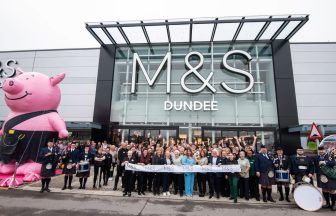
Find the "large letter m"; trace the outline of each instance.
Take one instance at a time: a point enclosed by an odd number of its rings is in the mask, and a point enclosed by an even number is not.
[[[136,90],[137,70],[138,66],[140,66],[140,69],[143,73],[150,87],[152,87],[157,79],[165,64],[167,65],[167,74],[166,89],[166,93],[168,94],[170,93],[171,73],[171,52],[167,52],[167,53],[161,62],[155,73],[152,78],[152,80],[149,76],[148,73],[143,65],[139,56],[137,53],[134,53],[133,58],[132,80],[131,89],[131,93],[135,95]]]

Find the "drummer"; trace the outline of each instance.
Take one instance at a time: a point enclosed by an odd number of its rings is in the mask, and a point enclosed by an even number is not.
[[[42,148],[39,157],[42,163],[41,170],[41,178],[42,186],[40,192],[42,193],[45,191],[50,192],[49,186],[51,179],[51,177],[55,176],[55,172],[58,160],[58,152],[56,148],[54,148],[54,144],[51,140],[47,143],[47,147]]]
[[[322,207],[325,208],[330,208],[334,211],[336,211],[335,201],[336,191],[336,180],[331,178],[324,174],[322,170],[321,169],[322,166],[327,166],[333,168],[336,164],[334,155],[330,154],[330,155],[327,154],[325,149],[323,146],[319,147],[318,148],[318,154],[315,158],[314,161],[315,169],[317,180],[317,186],[322,189],[323,195],[327,204]]]
[[[304,181],[308,183],[314,184],[313,183],[313,179],[312,179],[314,171],[314,166],[312,161],[309,156],[304,155],[303,147],[299,146],[296,151],[298,155],[293,156],[291,159],[290,172],[292,176],[296,183]]]
[[[277,188],[280,195],[279,201],[283,201],[284,200],[283,187],[284,185],[285,191],[286,201],[289,202],[290,202],[289,195],[290,187],[289,189],[289,166],[290,162],[288,157],[283,154],[283,149],[280,147],[278,147],[275,155],[273,161],[276,173],[281,171],[286,172],[288,173],[288,182],[284,181],[286,179],[281,179],[281,180],[276,178]]]
[[[91,164],[93,160],[93,156],[90,152],[90,146],[85,146],[84,150],[85,151],[80,154],[79,159],[80,163],[84,164],[88,167],[84,167],[89,170],[87,171],[82,172],[79,166],[79,170],[77,172],[76,177],[79,177],[80,186],[79,189],[85,189],[87,180],[90,175],[90,164]]]
[[[68,189],[72,190],[73,189],[71,185],[72,183],[73,175],[76,174],[76,164],[78,161],[79,156],[79,152],[76,148],[76,143],[71,143],[71,147],[69,151],[68,150],[65,156],[63,156],[63,159],[64,166],[62,174],[65,174],[64,179],[64,185],[62,189],[63,190],[67,189],[67,181],[68,183]]]
[[[256,176],[259,177],[259,183],[261,186],[262,194],[264,203],[265,202],[269,201],[271,202],[275,202],[272,197],[272,187],[275,183],[274,174],[274,168],[273,161],[269,155],[268,155],[266,146],[265,145],[261,145],[260,152],[257,156],[256,154],[255,168],[256,172]],[[266,196],[266,192],[267,194],[267,199]]]

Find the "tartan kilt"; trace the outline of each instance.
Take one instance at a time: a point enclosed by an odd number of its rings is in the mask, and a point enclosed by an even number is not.
[[[269,176],[268,178],[268,172],[260,172],[259,183],[262,186],[271,186],[276,184],[275,179],[275,177],[270,178]]]
[[[317,174],[317,186],[320,188],[328,190],[336,190],[336,180],[332,179],[327,177],[328,181],[325,183],[321,182],[321,175],[319,174]]]
[[[62,174],[70,174],[71,175],[76,174],[76,166],[75,165],[70,169],[67,168],[67,164],[65,164],[63,169]]]

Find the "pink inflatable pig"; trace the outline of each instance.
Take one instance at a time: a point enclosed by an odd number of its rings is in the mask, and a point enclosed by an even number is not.
[[[64,78],[66,74],[63,73],[51,78],[43,74],[35,72],[31,72],[23,73],[20,69],[16,69],[16,76],[12,78],[7,78],[3,83],[2,88],[5,94],[5,101],[11,111],[6,119],[0,132],[1,137],[0,144],[0,157],[2,161],[0,164],[0,174],[14,174],[15,163],[19,164],[16,175],[24,175],[23,181],[34,181],[40,178],[41,165],[37,162],[40,150],[45,146],[47,141],[51,139],[64,138],[68,136],[68,132],[64,121],[56,111],[61,99],[61,93],[58,85]],[[6,179],[1,181],[0,185],[6,186],[6,182],[10,182],[15,185],[11,180]],[[21,182],[15,183],[20,184]]]

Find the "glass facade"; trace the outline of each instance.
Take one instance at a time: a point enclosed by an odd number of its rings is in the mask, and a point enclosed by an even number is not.
[[[117,48],[115,62],[111,111],[111,123],[121,125],[152,125],[180,126],[180,137],[190,138],[199,136],[201,126],[230,127],[277,127],[277,114],[271,46],[267,44],[242,44],[213,43],[203,44],[154,46],[145,46],[121,47]],[[222,81],[234,89],[243,89],[247,87],[248,81],[246,77],[229,71],[223,67],[223,57],[229,50],[242,50],[248,52],[252,57],[250,70],[255,82],[253,88],[248,92],[241,94],[228,93],[221,85]],[[204,61],[202,67],[196,70],[206,79],[212,71],[213,75],[208,83],[216,89],[215,94],[206,87],[201,92],[192,94],[185,91],[181,86],[181,77],[190,70],[185,63],[185,58],[188,52],[196,51],[202,54]],[[171,54],[171,94],[166,94],[167,76],[167,67],[163,68],[152,88],[148,83],[142,70],[137,70],[136,94],[131,94],[133,59],[134,51],[138,54],[145,69],[151,79],[169,50]],[[164,109],[165,101],[177,102],[184,101],[190,102],[217,101],[217,110],[180,110],[172,109],[168,111]],[[240,55],[231,55],[226,62],[232,67],[248,71],[248,65],[245,58]],[[204,82],[198,79],[192,72],[185,80],[186,86],[191,89],[198,89]],[[186,60],[194,67],[199,64],[200,58],[192,57]],[[211,137],[217,136],[214,130]]]

